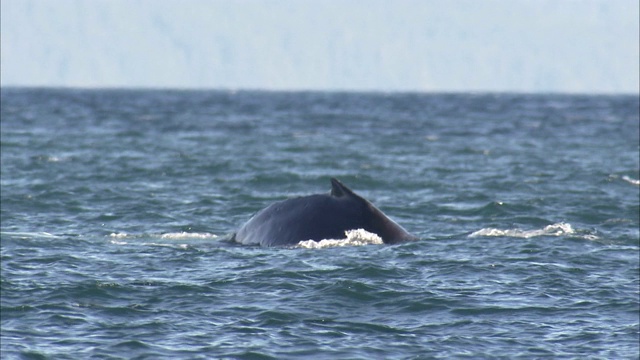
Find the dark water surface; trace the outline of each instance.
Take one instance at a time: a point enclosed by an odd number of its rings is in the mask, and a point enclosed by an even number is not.
[[[311,357],[318,359],[357,358],[639,358],[640,215],[639,96],[593,96],[489,94],[393,94],[30,89],[3,88],[1,94],[1,358],[110,359],[203,358],[276,359]],[[256,211],[278,199],[329,191],[331,176],[340,179],[422,240],[399,245],[363,245],[335,238],[337,245],[318,248],[257,248],[232,245],[224,239]]]

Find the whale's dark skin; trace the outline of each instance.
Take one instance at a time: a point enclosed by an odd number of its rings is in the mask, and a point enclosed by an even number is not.
[[[355,193],[336,179],[331,179],[332,188],[330,194],[321,194],[294,198],[274,203],[255,214],[251,219],[240,228],[234,236],[236,242],[247,245],[274,246],[292,246],[306,240],[339,239],[344,238],[346,230],[362,229],[380,236],[385,244],[394,244],[418,239],[389,218],[372,204]]]

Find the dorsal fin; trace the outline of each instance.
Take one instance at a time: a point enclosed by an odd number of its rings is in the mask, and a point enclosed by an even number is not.
[[[347,187],[338,180],[335,178],[331,178],[332,189],[331,190],[331,196],[337,197],[348,196],[353,196],[355,195],[352,190]]]

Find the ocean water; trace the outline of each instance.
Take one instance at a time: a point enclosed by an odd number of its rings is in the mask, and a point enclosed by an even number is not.
[[[39,89],[2,88],[1,93],[1,349],[2,359],[210,359],[297,359],[558,358],[639,358],[640,309],[640,121],[638,96],[487,94],[335,93],[296,92]],[[337,239],[286,248],[245,247],[228,242],[229,235],[258,210],[279,199],[329,191],[329,178],[335,176],[422,240],[398,245],[377,244],[375,235],[357,230]]]

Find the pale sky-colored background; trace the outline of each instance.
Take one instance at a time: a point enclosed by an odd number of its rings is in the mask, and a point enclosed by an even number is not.
[[[439,92],[497,91],[502,92],[639,93],[640,76],[639,0],[229,0],[1,0],[1,86],[18,86],[189,88],[295,90],[414,91]]]

